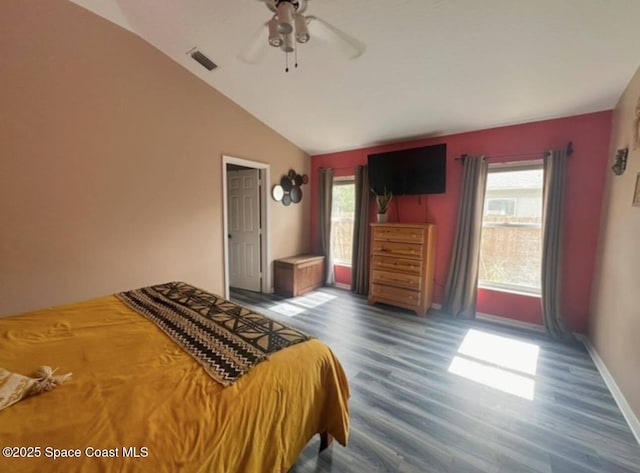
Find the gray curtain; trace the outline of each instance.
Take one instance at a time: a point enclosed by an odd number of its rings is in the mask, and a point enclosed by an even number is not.
[[[563,150],[552,150],[544,156],[543,204],[542,219],[541,299],[543,319],[547,333],[555,339],[572,339],[572,336],[565,326],[560,309],[561,301],[562,249],[562,229],[567,151]]]
[[[443,311],[456,317],[474,319],[476,313],[477,287],[479,268],[480,245],[483,215],[484,199],[488,169],[488,165],[484,156],[464,156],[463,161],[463,173],[461,195],[458,211],[456,232],[448,277],[446,282],[443,306]]]
[[[356,293],[365,295],[368,294],[369,278],[369,220],[370,192],[368,174],[368,167],[358,165],[355,169],[355,208],[353,238],[352,249],[352,268],[351,291]]]
[[[319,237],[321,254],[325,256],[325,268],[324,281],[326,285],[333,285],[335,281],[334,275],[333,262],[331,251],[331,221],[332,199],[333,180],[334,172],[332,168],[321,168],[319,178],[320,178],[319,187],[319,216],[320,220],[319,225]]]

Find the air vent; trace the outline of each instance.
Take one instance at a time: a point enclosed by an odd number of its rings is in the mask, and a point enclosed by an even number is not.
[[[218,66],[206,56],[198,50],[194,50],[190,55],[196,61],[209,71],[215,70]]]

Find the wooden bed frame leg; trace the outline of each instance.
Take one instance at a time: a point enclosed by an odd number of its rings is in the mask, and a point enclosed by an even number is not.
[[[320,443],[319,452],[321,452],[328,448],[332,443],[334,439],[328,432],[324,432],[320,433],[320,439],[321,439]]]

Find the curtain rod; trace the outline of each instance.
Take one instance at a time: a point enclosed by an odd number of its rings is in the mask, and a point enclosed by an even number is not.
[[[547,151],[526,153],[518,154],[512,154],[498,155],[486,156],[487,159],[495,158],[514,157],[531,157],[543,155],[549,152],[548,149]],[[566,148],[567,156],[571,156],[574,150],[572,142],[569,142]],[[460,157],[454,160],[463,160],[467,155],[465,154]]]

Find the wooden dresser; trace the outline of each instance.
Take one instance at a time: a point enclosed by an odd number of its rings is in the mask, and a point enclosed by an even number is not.
[[[424,316],[432,303],[433,291],[436,227],[431,224],[371,224],[370,280],[368,302],[373,303],[379,302],[414,310],[419,316]]]
[[[319,287],[323,285],[324,261],[324,256],[310,255],[301,255],[280,259],[274,261],[274,268],[275,276],[274,289],[276,293],[288,297],[296,297]]]

